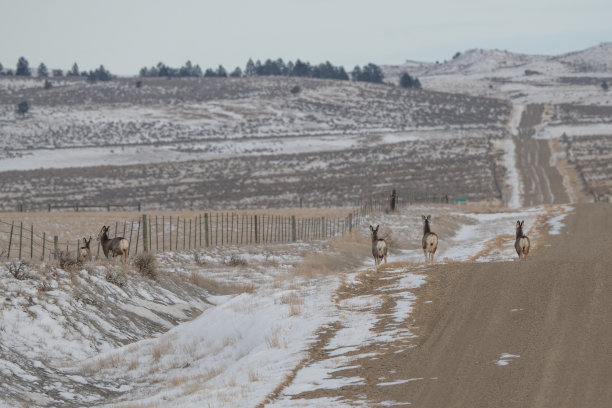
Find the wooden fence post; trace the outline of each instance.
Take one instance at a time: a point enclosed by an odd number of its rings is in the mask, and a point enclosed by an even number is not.
[[[11,225],[11,229],[9,239],[9,244],[7,258],[8,259],[10,258],[10,254],[12,241],[12,238],[14,226],[14,220],[13,220]]]
[[[296,219],[294,215],[292,215],[291,218],[291,234],[292,242],[296,242],[297,238],[297,234]]]
[[[20,231],[19,248],[19,260],[21,260],[22,256],[22,244],[23,226],[23,222],[20,222]]]
[[[56,258],[58,250],[58,236],[54,236],[54,259]]]
[[[145,252],[145,253],[149,251],[148,238],[147,219],[146,213],[142,215],[143,233],[143,252]]]
[[[259,231],[258,224],[258,217],[256,214],[254,217],[255,226],[254,224],[255,229],[254,227],[255,238],[255,242],[258,243],[258,229]]]
[[[179,216],[177,216],[176,224],[176,228],[175,245],[175,251],[178,251],[179,238],[180,222]]]
[[[42,259],[44,262],[45,252],[46,236],[46,232],[43,232],[43,236],[42,253]]]
[[[208,213],[205,213],[204,217],[205,229],[205,246],[208,247],[209,247],[209,218]]]
[[[172,224],[172,216],[170,216],[169,225],[169,251],[172,251],[172,228],[171,230]]]
[[[130,254],[131,248],[131,244],[133,229],[133,223],[131,222],[130,234],[128,250],[128,257]]]
[[[135,255],[139,254],[138,253],[139,236],[140,236],[141,223],[139,219],[137,233],[137,239],[135,249]]]

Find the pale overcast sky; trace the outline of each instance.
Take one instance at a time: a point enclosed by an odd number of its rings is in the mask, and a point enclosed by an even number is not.
[[[24,56],[33,68],[43,61],[49,69],[69,69],[76,61],[82,71],[92,69],[102,64],[114,74],[137,75],[140,68],[162,62],[177,68],[189,60],[205,69],[223,64],[228,71],[239,65],[243,69],[248,58],[294,60],[298,58],[314,63],[329,61],[350,71],[358,63],[397,64],[406,60],[439,61],[450,59],[455,52],[476,48],[496,48],[515,52],[552,55],[582,49],[612,40],[612,0],[419,0],[300,0],[179,0],[173,1],[139,0],[0,0],[0,61],[5,67],[14,69],[20,56]]]

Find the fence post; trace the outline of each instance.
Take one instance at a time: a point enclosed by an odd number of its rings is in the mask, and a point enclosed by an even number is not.
[[[169,251],[172,251],[172,228],[171,230],[172,224],[172,216],[170,216],[169,225]]]
[[[43,232],[43,236],[42,253],[42,261],[44,261],[45,253],[46,236],[46,232]]]
[[[176,223],[176,228],[175,247],[175,251],[178,251],[179,237],[180,225],[180,221],[179,216],[177,216]]]
[[[138,253],[139,235],[140,237],[141,224],[140,220],[139,220],[137,232],[137,239],[135,249],[135,255],[139,254]]]
[[[326,237],[326,226],[325,217],[322,217],[321,220],[321,239],[325,239]]]
[[[191,249],[191,245],[192,237],[191,238],[192,232],[192,221],[190,218],[189,229],[189,245],[188,249],[190,250]]]
[[[349,213],[349,233],[352,232],[353,222],[353,214],[351,213]]]
[[[143,233],[143,252],[147,252],[149,251],[148,238],[147,219],[146,213],[142,215]]]
[[[205,229],[205,246],[208,247],[209,247],[209,220],[208,213],[205,213],[204,217]]]
[[[10,235],[9,240],[9,244],[7,258],[8,259],[10,258],[10,254],[12,241],[12,238],[14,226],[14,221],[12,221]]]
[[[131,245],[132,236],[133,230],[133,223],[131,222],[130,234],[128,250],[128,256],[130,255]]]
[[[58,250],[58,236],[54,236],[54,259],[56,258]]]
[[[21,260],[22,256],[22,244],[23,226],[23,222],[20,222],[20,232],[19,249],[19,260]]]
[[[255,222],[254,228],[255,238],[255,242],[258,243],[258,217],[256,214],[254,217],[254,224]]]
[[[296,242],[297,238],[296,217],[293,214],[291,217],[291,236],[292,242]]]

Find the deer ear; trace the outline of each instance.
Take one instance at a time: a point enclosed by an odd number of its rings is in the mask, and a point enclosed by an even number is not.
[[[431,215],[428,215],[427,218],[429,221],[431,219]]]
[[[372,225],[369,226],[371,227],[369,227],[372,232],[374,229]]]
[[[422,219],[425,220],[426,220],[426,219],[425,215],[422,215]]]

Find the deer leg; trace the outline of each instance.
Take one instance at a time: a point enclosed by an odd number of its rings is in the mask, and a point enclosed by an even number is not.
[[[384,258],[384,263],[387,264],[387,256],[385,253]]]

